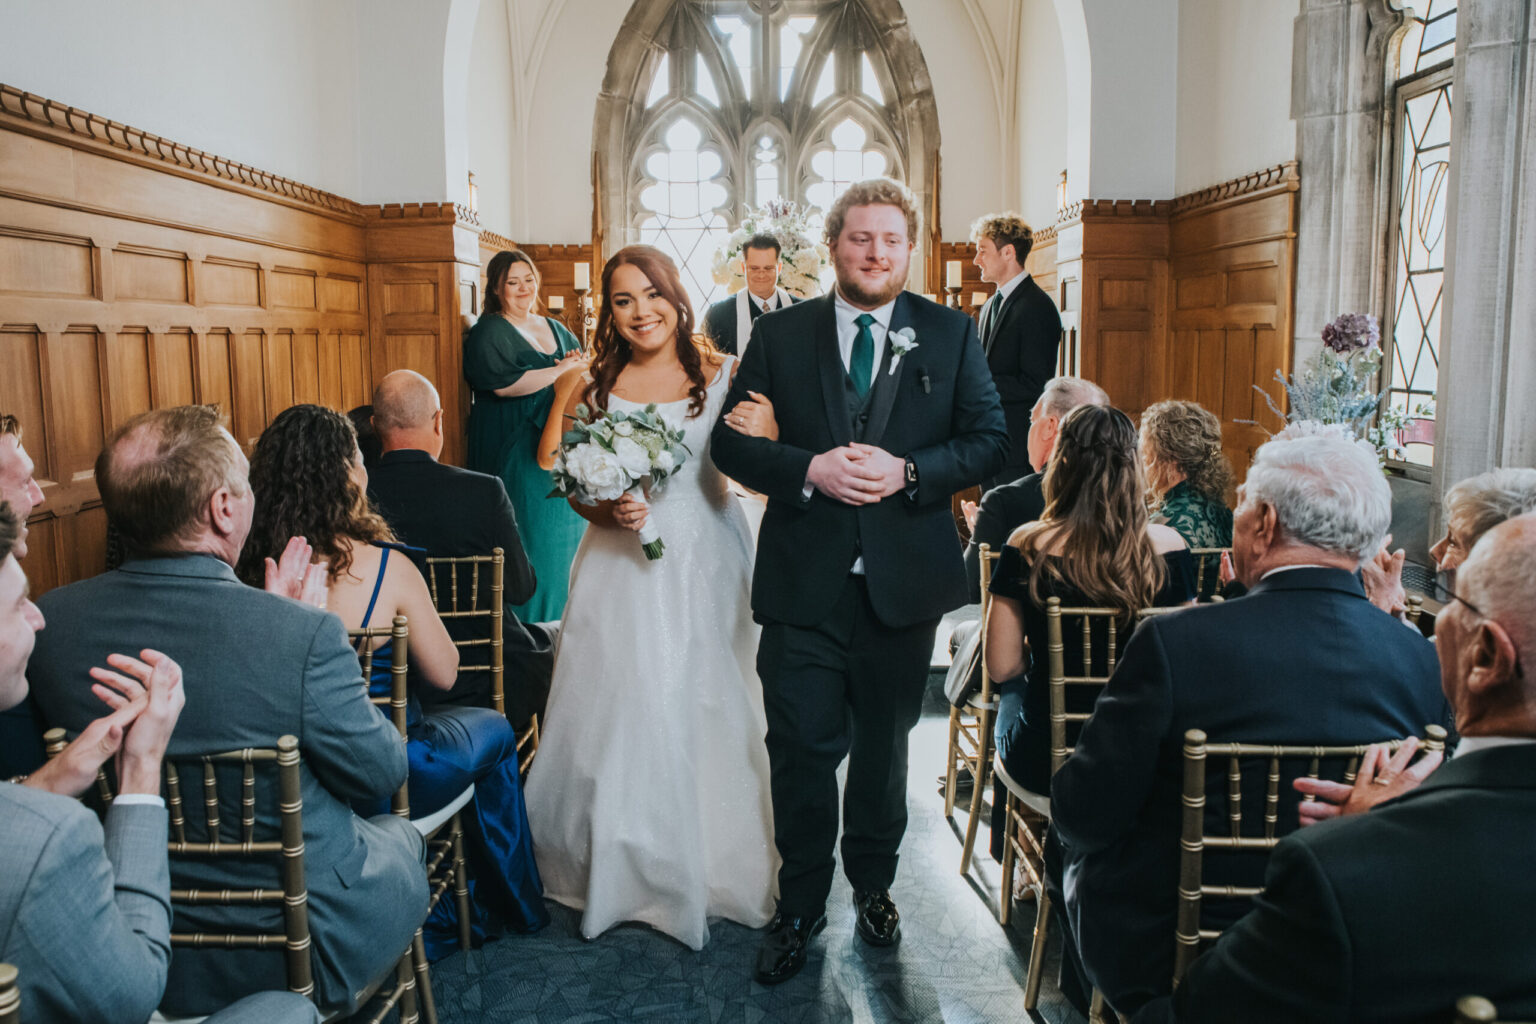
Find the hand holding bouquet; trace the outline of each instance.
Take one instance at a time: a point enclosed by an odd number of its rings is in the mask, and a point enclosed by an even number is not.
[[[640,410],[594,413],[585,403],[576,407],[576,421],[563,436],[552,470],[554,489],[549,496],[571,498],[589,506],[628,495],[641,501],[646,490],[659,491],[667,478],[681,466],[691,452],[683,443],[683,431],[665,421],[653,403]],[[645,555],[652,561],[661,557],[665,546],[654,526],[648,520],[639,531]]]

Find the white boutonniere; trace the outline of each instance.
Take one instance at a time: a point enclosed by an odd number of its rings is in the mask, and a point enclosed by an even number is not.
[[[888,374],[894,375],[899,365],[901,358],[918,347],[914,330],[909,326],[900,329],[892,333],[889,340],[892,348],[893,356]]]

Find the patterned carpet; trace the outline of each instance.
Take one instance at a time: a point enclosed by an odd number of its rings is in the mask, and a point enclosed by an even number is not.
[[[433,985],[442,1024],[536,1021],[545,1024],[623,1021],[820,1024],[944,1021],[961,1024],[1024,1019],[1021,1000],[1033,907],[1025,907],[1007,931],[995,917],[1000,869],[983,854],[967,879],[958,874],[960,843],[956,826],[944,819],[934,780],[943,768],[948,716],[935,679],[934,693],[913,736],[908,828],[893,896],[903,916],[903,942],[891,949],[870,948],[854,935],[851,890],[839,873],[829,906],[829,926],[813,944],[811,960],[800,976],[770,989],[751,981],[751,966],[762,933],[723,921],[712,923],[710,944],[697,953],[643,926],[623,926],[590,943],[580,938],[577,913],[552,903],[553,924],[536,935],[509,937],[472,952],[453,955],[433,967]],[[1048,962],[1038,1021],[1082,1021],[1054,991],[1055,956]]]

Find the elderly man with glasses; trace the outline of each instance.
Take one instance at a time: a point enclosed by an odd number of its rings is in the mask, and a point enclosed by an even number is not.
[[[1304,821],[1334,817],[1282,840],[1270,859],[1264,892],[1251,912],[1196,962],[1175,994],[1146,1006],[1135,1022],[1276,1021],[1407,1021],[1449,1019],[1456,999],[1473,993],[1493,1000],[1505,1020],[1536,1016],[1536,873],[1530,870],[1536,843],[1536,680],[1528,669],[1536,647],[1536,514],[1525,514],[1494,527],[1476,543],[1436,624],[1442,685],[1463,740],[1449,762],[1432,753],[1414,764],[1411,743],[1390,758],[1380,749],[1366,757],[1353,787],[1297,779],[1296,788],[1324,799],[1307,805]]]

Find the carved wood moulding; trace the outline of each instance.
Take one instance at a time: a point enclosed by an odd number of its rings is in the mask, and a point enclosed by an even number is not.
[[[9,119],[47,128],[71,137],[74,142],[85,142],[129,152],[138,156],[170,165],[183,171],[239,185],[327,212],[352,217],[360,216],[364,209],[355,202],[287,178],[227,159],[0,83],[0,120]]]
[[[1297,191],[1299,187],[1299,164],[1295,161],[1290,161],[1241,176],[1205,189],[1178,197],[1173,200],[1173,213],[1178,214],[1194,209],[1220,204],[1230,200],[1281,191]]]

